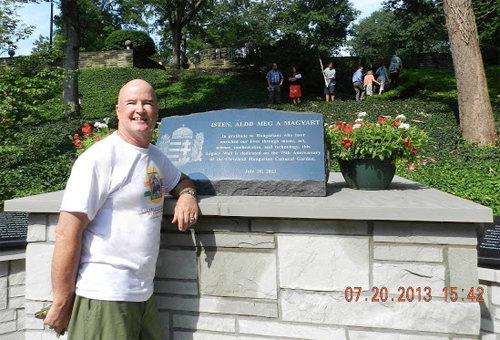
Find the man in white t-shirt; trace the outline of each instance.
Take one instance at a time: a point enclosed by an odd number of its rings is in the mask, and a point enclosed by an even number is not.
[[[177,223],[179,231],[184,231],[196,222],[198,215],[195,187],[192,181],[173,166],[163,153],[149,142],[159,114],[156,95],[151,85],[144,81],[136,79],[128,83],[121,89],[116,107],[119,124],[118,131],[88,149],[76,160],[67,184],[56,229],[56,239],[52,265],[53,304],[44,320],[45,324],[60,334],[69,329],[69,339],[162,339],[157,308],[153,293],[153,281],[159,248],[164,195],[167,191],[178,198],[172,223]]]

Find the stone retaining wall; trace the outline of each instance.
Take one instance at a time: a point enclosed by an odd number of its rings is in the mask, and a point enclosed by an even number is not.
[[[479,301],[468,299],[466,294],[472,289],[479,291],[475,223],[489,223],[493,220],[491,209],[397,178],[389,190],[376,192],[350,190],[344,187],[337,174],[331,174],[328,196],[319,198],[199,196],[200,220],[190,232],[180,234],[170,223],[175,200],[167,199],[155,288],[165,339],[172,340],[261,340],[265,339],[372,340],[446,340],[479,339],[482,322]],[[50,267],[58,209],[63,192],[58,192],[5,202],[6,210],[30,211],[30,223],[28,231],[26,293],[26,339],[49,339],[54,334],[32,315],[51,301]],[[456,301],[450,301],[451,287],[457,287]],[[483,330],[483,336],[496,336]],[[356,301],[358,288],[361,292]]]
[[[0,253],[0,340],[20,340],[25,338],[24,330],[25,284],[25,269],[24,252],[18,253],[3,249]]]

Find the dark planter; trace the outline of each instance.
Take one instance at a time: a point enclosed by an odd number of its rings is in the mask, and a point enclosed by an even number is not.
[[[377,158],[375,159],[367,158],[369,159],[357,159],[349,161],[338,159],[342,174],[348,186],[353,189],[368,190],[382,190],[388,188],[395,174],[396,167],[390,159],[381,160]]]

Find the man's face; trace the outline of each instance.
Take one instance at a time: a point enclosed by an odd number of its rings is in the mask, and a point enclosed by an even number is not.
[[[148,143],[158,118],[158,108],[156,94],[150,85],[146,82],[142,80],[133,80],[125,85],[120,92],[116,109],[119,122],[119,132],[129,143],[131,139],[137,141],[147,140]]]
[[[331,63],[330,62],[329,67],[330,70],[333,69],[333,64]]]
[[[276,63],[275,62],[272,66],[273,70],[277,70],[278,67]]]

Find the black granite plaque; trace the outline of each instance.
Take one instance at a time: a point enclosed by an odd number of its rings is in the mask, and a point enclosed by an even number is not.
[[[0,246],[13,246],[22,245],[26,244],[27,229],[28,223],[28,219],[29,213],[21,212],[0,212]]]
[[[477,229],[478,237],[478,261],[480,265],[489,266],[500,267],[500,216],[496,216],[494,219],[494,223],[488,224],[484,224],[480,225]]]
[[[315,113],[296,113],[272,110],[248,109],[214,111],[189,115],[164,118],[161,125],[157,145],[178,168],[193,179],[200,194],[299,196],[325,196],[327,176],[329,172],[325,165],[325,153],[323,131],[323,115]]]

